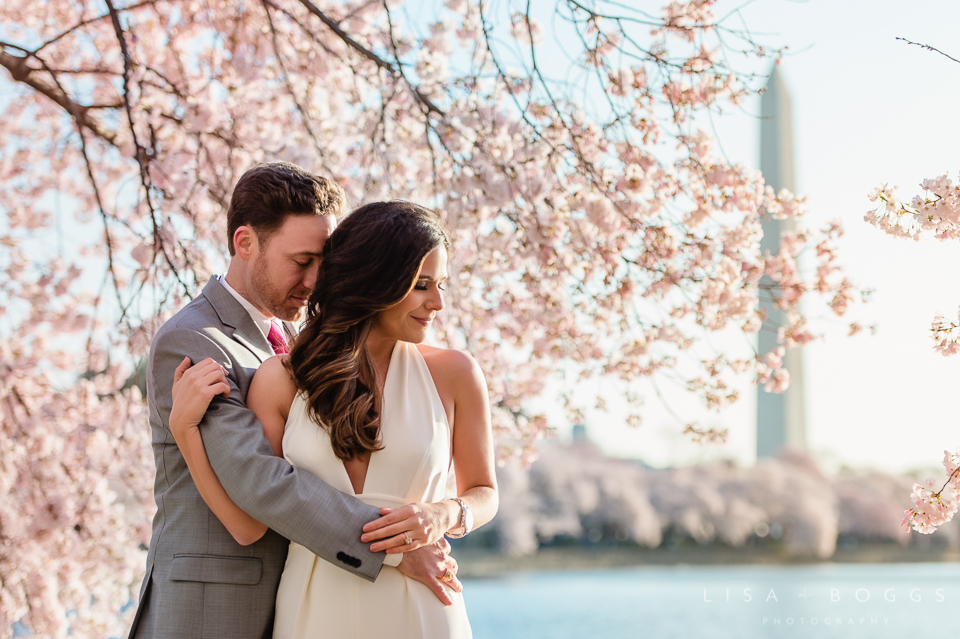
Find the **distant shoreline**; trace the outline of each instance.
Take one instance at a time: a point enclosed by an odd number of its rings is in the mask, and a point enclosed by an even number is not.
[[[791,565],[845,563],[895,563],[960,562],[960,550],[941,548],[904,547],[893,544],[861,544],[854,548],[839,547],[831,558],[788,557],[780,548],[760,548],[696,547],[678,549],[662,548],[618,547],[585,548],[581,547],[555,547],[541,548],[535,555],[512,557],[488,550],[470,549],[455,549],[453,553],[459,564],[459,576],[467,578],[488,578],[518,572],[577,570],[623,567],[685,565]]]

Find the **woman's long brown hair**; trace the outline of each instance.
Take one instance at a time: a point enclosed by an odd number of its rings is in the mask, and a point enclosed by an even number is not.
[[[409,202],[391,201],[367,204],[350,213],[328,238],[323,248],[316,287],[308,302],[306,322],[291,351],[289,365],[299,391],[305,394],[309,412],[313,420],[328,430],[336,457],[345,461],[380,449],[380,399],[375,366],[365,346],[366,340],[380,313],[402,301],[413,287],[420,268],[427,255],[440,246],[449,247],[450,241],[435,212]]]

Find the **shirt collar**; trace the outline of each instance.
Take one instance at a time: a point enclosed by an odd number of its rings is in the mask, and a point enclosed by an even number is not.
[[[220,275],[219,280],[223,286],[241,305],[246,310],[263,334],[265,338],[269,335],[271,325],[273,320],[268,317],[248,300],[238,293],[227,281],[225,275]]]

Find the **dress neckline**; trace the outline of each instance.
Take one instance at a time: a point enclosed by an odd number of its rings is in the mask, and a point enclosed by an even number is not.
[[[349,487],[350,493],[353,497],[365,494],[374,461],[378,458],[377,451],[371,452],[363,478],[362,489],[359,493],[355,490],[354,486],[343,460],[336,458],[339,466],[345,478],[345,486]],[[386,390],[389,386],[390,377],[398,367],[393,365],[402,341],[398,340],[395,344],[393,348],[384,381],[381,397],[380,409],[381,421],[380,427],[383,428],[384,421],[383,417],[384,413],[384,405],[386,401]]]

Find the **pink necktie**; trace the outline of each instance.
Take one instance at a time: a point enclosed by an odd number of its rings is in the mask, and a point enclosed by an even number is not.
[[[271,327],[267,338],[275,354],[284,354],[290,352],[285,338],[282,331],[276,322],[271,322]]]

